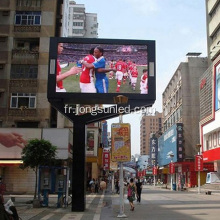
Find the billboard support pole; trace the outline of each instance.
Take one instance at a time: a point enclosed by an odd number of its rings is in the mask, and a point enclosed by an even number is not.
[[[79,211],[84,211],[85,209],[86,204],[85,191],[86,187],[85,186],[85,167],[86,169],[85,162],[85,127],[86,127],[84,123],[79,120],[78,120],[74,122],[73,131],[73,152],[72,159],[73,157],[72,169],[72,211],[76,212]]]
[[[123,175],[123,162],[119,162],[120,170],[120,211],[117,217],[120,218],[125,218],[127,217],[124,212],[124,190]],[[119,123],[123,123],[123,116],[121,113],[119,116]]]

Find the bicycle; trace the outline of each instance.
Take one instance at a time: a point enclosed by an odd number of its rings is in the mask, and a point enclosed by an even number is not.
[[[66,201],[66,195],[64,195],[62,199],[63,204],[67,206],[67,208],[69,204],[70,206],[72,203],[72,195],[68,195],[68,204]]]

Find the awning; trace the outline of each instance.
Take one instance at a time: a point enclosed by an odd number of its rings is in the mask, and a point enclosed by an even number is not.
[[[19,160],[0,160],[0,166],[11,166],[23,164],[23,161]]]

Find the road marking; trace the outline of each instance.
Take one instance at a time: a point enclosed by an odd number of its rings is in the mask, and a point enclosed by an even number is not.
[[[96,209],[95,214],[93,220],[100,220],[100,216],[103,203],[104,196],[104,192],[105,192],[104,190],[102,195],[101,195],[99,203]]]

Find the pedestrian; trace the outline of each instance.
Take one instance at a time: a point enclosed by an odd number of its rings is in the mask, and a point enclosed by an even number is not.
[[[141,200],[141,194],[143,185],[141,181],[140,180],[139,178],[137,184],[136,182],[137,192],[137,202],[139,202],[140,204]]]
[[[6,190],[6,184],[3,183],[2,178],[0,175],[0,197],[2,202],[4,203],[4,199],[3,196]]]
[[[135,183],[134,185],[133,177],[132,179],[131,177],[130,182],[128,185],[127,192],[128,190],[127,197],[128,198],[130,205],[131,209],[129,210],[134,211],[134,207],[135,209],[133,202],[134,200],[135,202],[135,195],[137,195],[137,189]]]
[[[90,184],[89,182],[90,185],[91,193],[94,193],[95,191],[95,179],[93,179],[95,178],[91,179]]]
[[[95,181],[95,193],[98,193],[99,187],[99,182],[97,178]]]
[[[119,180],[116,180],[115,186],[116,190],[116,193],[119,194]]]
[[[106,182],[102,179],[102,181],[100,183],[100,189],[104,191],[105,190],[107,185],[106,186]]]

